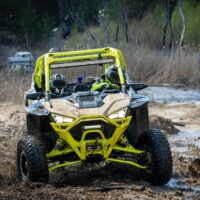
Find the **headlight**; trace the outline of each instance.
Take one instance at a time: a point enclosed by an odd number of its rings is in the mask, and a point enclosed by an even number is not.
[[[69,117],[62,116],[60,115],[52,114],[53,117],[57,124],[58,123],[70,123],[74,121],[74,119]]]
[[[126,116],[127,108],[126,108],[124,109],[123,109],[119,111],[108,116],[110,119],[115,119],[124,118]]]

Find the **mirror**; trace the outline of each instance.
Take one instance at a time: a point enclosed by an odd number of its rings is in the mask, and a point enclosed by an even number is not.
[[[133,89],[133,90],[138,91],[148,87],[148,85],[141,83],[135,83],[133,84],[129,84],[127,85]]]

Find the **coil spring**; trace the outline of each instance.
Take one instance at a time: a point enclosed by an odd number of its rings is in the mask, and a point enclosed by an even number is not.
[[[129,143],[127,137],[123,135],[119,140],[119,144],[124,147],[126,147]]]
[[[55,147],[59,150],[63,150],[66,145],[66,142],[60,137],[59,137],[56,142],[56,146]]]

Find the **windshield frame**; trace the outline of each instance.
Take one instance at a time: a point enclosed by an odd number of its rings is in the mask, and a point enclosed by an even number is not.
[[[51,70],[52,66],[62,67],[64,68],[68,66],[69,67],[75,67],[77,66],[73,63],[83,64],[85,61],[85,65],[79,65],[82,67],[86,66],[87,64],[94,63],[102,64],[105,66],[105,70],[109,65],[111,63],[112,63],[117,67],[122,91],[126,88],[125,85],[125,78],[123,74],[123,70],[126,70],[126,67],[123,56],[120,50],[106,47],[106,48],[95,49],[85,50],[75,51],[65,52],[51,53],[47,53],[38,58],[37,62],[36,63],[36,67],[34,73],[34,81],[38,88],[42,88],[42,85],[46,86],[45,87],[45,91],[46,93],[50,93],[50,82]]]

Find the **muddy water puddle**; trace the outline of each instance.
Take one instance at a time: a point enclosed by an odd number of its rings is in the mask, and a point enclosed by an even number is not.
[[[187,129],[181,131],[177,134],[172,136],[173,135],[168,136],[168,139],[171,145],[171,148],[172,152],[187,153],[190,151],[191,147],[193,147],[200,148],[200,130],[198,131],[191,130]]]
[[[191,186],[190,184],[184,183],[183,184],[182,180],[178,180],[174,178],[171,178],[169,182],[168,182],[166,186],[171,189],[177,189],[185,191],[189,191],[200,192],[200,186],[194,186],[196,185]]]
[[[147,95],[150,99],[151,102],[168,103],[191,103],[200,104],[200,90],[194,89],[172,88],[174,87],[149,87],[139,92],[142,94]]]

